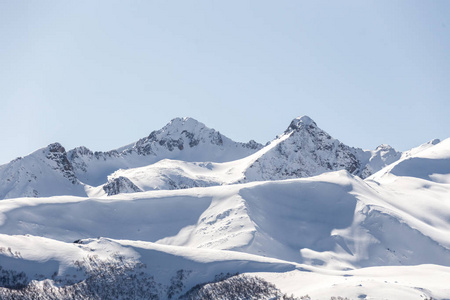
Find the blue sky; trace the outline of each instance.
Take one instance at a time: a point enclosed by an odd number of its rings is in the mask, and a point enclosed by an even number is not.
[[[183,116],[193,117],[237,141],[255,140],[265,143],[284,131],[292,118],[308,114],[321,128],[348,145],[371,149],[382,143],[389,144],[402,151],[433,139],[450,137],[450,1],[155,1],[19,1],[0,1],[0,114],[0,164],[57,141],[68,149],[81,145],[97,150],[109,150],[132,142],[163,126],[174,117]]]

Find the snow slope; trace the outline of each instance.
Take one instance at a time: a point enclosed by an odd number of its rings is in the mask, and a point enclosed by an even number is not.
[[[125,255],[127,261],[137,260],[147,265],[146,271],[166,287],[179,269],[192,270],[194,275],[186,277],[181,294],[196,284],[209,281],[218,274],[240,272],[260,276],[276,284],[282,291],[300,296],[308,294],[322,300],[336,295],[352,296],[368,295],[374,299],[382,299],[381,287],[385,287],[392,299],[419,299],[424,296],[448,298],[450,293],[444,280],[449,277],[450,255],[450,227],[447,222],[450,218],[449,184],[407,176],[385,183],[369,180],[364,181],[343,170],[309,178],[167,191],[153,191],[99,198],[56,197],[34,199],[22,198],[0,201],[1,231],[0,242],[9,260],[1,260],[4,266],[26,272],[32,278],[37,267],[46,279],[56,268],[58,276],[79,275],[69,260],[81,259],[90,253],[105,259],[113,253]],[[448,141],[444,141],[440,148],[421,155],[430,159],[445,159]],[[313,285],[291,285],[295,278],[304,282],[318,282]],[[233,263],[222,264],[223,259],[230,255],[235,258]],[[409,270],[415,274],[412,283],[407,277]],[[91,239],[102,235],[109,239]],[[433,173],[434,164],[430,164],[429,171]],[[422,275],[421,268],[430,270]],[[427,267],[419,267],[423,264],[433,264]],[[440,275],[432,275],[435,269]],[[259,266],[252,261],[262,262]],[[385,278],[385,272],[392,274]],[[83,239],[74,244],[70,242]]]
[[[28,234],[47,237],[68,242],[83,238],[103,236],[119,239],[140,240],[170,245],[226,250],[233,250],[291,261],[340,269],[384,265],[410,265],[428,263],[450,265],[450,225],[446,224],[450,216],[450,205],[445,202],[450,193],[450,187],[445,184],[414,178],[385,185],[363,181],[345,171],[339,171],[310,178],[270,182],[261,182],[204,188],[193,188],[185,190],[144,192],[96,199],[65,197],[39,198],[30,203],[26,198],[1,201],[0,209],[2,221],[0,231],[7,234]]]
[[[58,195],[65,195],[86,196],[85,190],[83,184],[78,180],[70,163],[67,158],[66,150],[58,143],[54,143],[45,148],[40,149],[23,158],[18,158],[7,164],[0,166],[0,199],[20,197],[38,197]]]
[[[45,238],[29,236],[11,236],[0,234],[0,243],[3,247],[0,253],[0,258],[4,269],[13,269],[25,273],[28,281],[40,282],[44,278],[53,276],[54,280],[77,282],[85,280],[88,275],[80,266],[85,267],[87,262],[93,262],[97,266],[117,266],[126,262],[138,269],[138,273],[128,270],[127,276],[134,275],[139,280],[154,287],[153,292],[161,299],[168,299],[168,293],[173,291],[172,299],[183,294],[197,284],[217,280],[217,275],[233,274],[237,272],[252,276],[257,276],[275,284],[283,292],[289,295],[303,296],[308,295],[313,299],[328,299],[332,296],[350,297],[348,299],[422,299],[430,296],[434,299],[446,299],[450,292],[447,283],[450,279],[450,267],[430,265],[391,267],[376,267],[342,271],[331,270],[286,262],[261,256],[256,256],[232,251],[195,249],[185,247],[167,246],[151,243],[126,240],[115,240],[104,238],[83,240],[78,243],[66,243]],[[134,292],[139,288],[139,283],[133,286]],[[114,278],[107,270],[101,270],[106,274]],[[119,283],[119,288],[126,289],[124,285]],[[129,286],[129,280],[124,282]],[[95,261],[92,254],[95,253]]]
[[[350,299],[448,299],[450,292],[448,285],[450,281],[450,268],[436,265],[417,265],[419,266],[374,267],[345,271],[331,271],[320,269],[313,269],[309,272],[304,272],[297,270],[283,273],[271,272],[255,273],[260,277],[275,284],[279,288],[288,295],[295,295],[299,297],[306,295],[310,296],[310,299],[329,299],[332,297],[338,297]]]
[[[398,161],[388,166],[379,172],[370,177],[371,180],[380,181],[385,181],[394,180],[398,177],[413,177],[443,183],[450,183],[450,177],[447,176],[450,174],[450,139],[447,139],[441,142],[434,140],[411,150]]]
[[[184,247],[180,247],[159,245],[147,242],[124,240],[115,240],[104,238],[83,240],[76,243],[66,243],[41,237],[25,236],[9,236],[0,234],[0,243],[3,247],[0,252],[0,256],[3,270],[15,269],[17,273],[22,273],[27,284],[32,280],[38,281],[44,278],[51,278],[60,284],[52,286],[53,290],[62,285],[72,285],[84,280],[92,280],[92,273],[99,273],[111,280],[115,279],[114,285],[121,289],[129,289],[129,295],[140,289],[145,289],[145,298],[149,297],[150,292],[160,299],[175,298],[184,294],[197,284],[213,281],[218,276],[228,276],[225,274],[252,272],[282,272],[291,271],[296,268],[295,264],[274,259],[229,251],[191,249]],[[130,275],[134,280],[134,284],[130,286]],[[45,296],[41,287],[41,297]],[[3,292],[0,286],[0,297]],[[60,298],[65,298],[63,293]],[[126,265],[124,269],[119,268]]]

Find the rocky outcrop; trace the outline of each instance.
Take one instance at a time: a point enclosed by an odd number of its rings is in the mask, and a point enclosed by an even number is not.
[[[115,178],[114,178],[106,184],[103,186],[103,190],[107,193],[108,196],[115,195],[122,193],[128,193],[141,192],[143,191],[132,182],[132,181],[125,177],[119,176],[121,177]]]
[[[61,144],[57,143],[49,144],[45,150],[44,150],[46,158],[51,161],[54,169],[62,173],[63,176],[69,180],[72,184],[76,184],[78,181],[76,176],[74,173],[73,167],[71,163],[68,159],[65,149]]]

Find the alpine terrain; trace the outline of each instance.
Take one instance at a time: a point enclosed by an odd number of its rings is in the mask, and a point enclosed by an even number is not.
[[[134,143],[106,152],[96,152],[81,146],[67,151],[60,143],[54,143],[0,167],[0,299],[423,299],[450,299],[450,138],[440,141],[435,139],[402,153],[387,145],[382,145],[371,151],[346,145],[332,137],[306,115],[291,121],[284,132],[264,145],[251,141],[245,143],[237,142],[191,118],[177,118]]]

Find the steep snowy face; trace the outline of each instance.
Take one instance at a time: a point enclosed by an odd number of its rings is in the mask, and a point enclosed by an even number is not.
[[[0,199],[20,197],[32,197],[62,195],[69,195],[86,196],[84,188],[75,175],[72,165],[68,159],[65,149],[58,143],[54,143],[31,154],[25,157],[16,159],[7,164],[0,166]]]
[[[261,149],[262,145],[252,141],[245,143],[235,142],[218,132],[191,118],[175,118],[160,130],[151,132],[149,136],[141,139],[135,143],[109,152],[93,152],[82,146],[69,151],[68,156],[79,179],[85,183],[95,186],[105,183],[108,175],[120,169],[127,169],[145,166],[167,158],[188,161],[205,161],[222,162],[236,160],[247,156]]]
[[[402,153],[401,158],[402,159],[410,157],[415,155],[436,145],[440,143],[441,141],[438,139],[434,139],[428,142],[411,149]]]
[[[393,163],[401,158],[402,153],[395,150],[395,149],[388,145],[383,144],[383,145],[378,146],[375,151],[371,151],[371,156],[369,160],[365,165],[361,172],[358,175],[362,178],[366,178],[370,176],[383,168],[388,165]]]
[[[254,162],[245,173],[247,181],[262,180],[272,180],[305,177],[317,175],[324,172],[339,170],[344,169],[353,174],[358,173],[361,168],[361,161],[355,156],[363,151],[352,148],[345,145],[332,137],[324,131],[317,127],[317,125],[310,117],[304,116],[293,120],[283,135],[288,136],[275,147],[263,155]]]

